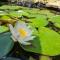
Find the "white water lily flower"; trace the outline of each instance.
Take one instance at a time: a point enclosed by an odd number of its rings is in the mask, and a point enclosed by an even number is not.
[[[28,27],[26,23],[23,23],[17,22],[14,28],[13,27],[10,23],[9,25],[10,31],[11,31],[13,40],[16,41],[17,41],[23,45],[30,45],[31,43],[27,41],[34,40],[32,39],[36,37],[34,36],[32,36],[32,30]]]

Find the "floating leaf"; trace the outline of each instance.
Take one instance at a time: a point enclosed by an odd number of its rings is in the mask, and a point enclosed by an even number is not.
[[[23,46],[21,45],[24,50],[36,53],[41,53],[41,47],[39,39],[39,37],[36,37],[35,39],[31,41],[32,45],[30,46]]]
[[[22,46],[23,48],[24,49],[28,51],[42,54],[52,56],[60,54],[60,35],[56,32],[52,30],[50,30],[50,29],[45,27],[41,27],[39,30],[38,35],[39,38],[35,38],[32,42],[32,46]]]
[[[45,16],[43,15],[41,15],[35,18],[30,20],[31,23],[29,24],[32,25],[34,27],[39,27],[46,26],[48,23],[48,21],[47,21]]]
[[[55,26],[59,28],[60,28],[60,24],[58,23],[54,23]]]
[[[21,7],[17,6],[14,6],[4,5],[0,7],[0,9],[5,10],[17,10]]]
[[[6,15],[5,15],[1,17],[0,20],[0,21],[4,22],[11,23],[15,22],[16,20],[13,19]]]
[[[42,54],[52,56],[60,54],[60,35],[56,32],[52,30],[51,30],[48,28],[43,27],[39,29],[39,34],[40,40],[41,44],[40,42],[41,46],[41,50]]]
[[[28,16],[28,13],[25,12],[21,10],[21,12],[15,11],[13,11],[9,12],[9,15],[13,17],[21,17],[22,15],[27,16]]]
[[[4,11],[0,11],[0,16],[6,15],[8,14]]]
[[[3,20],[11,20],[11,18],[5,15],[0,18]]]
[[[4,26],[0,26],[0,33],[8,31],[8,27]]]
[[[51,18],[51,17],[56,15],[49,10],[45,9],[42,10],[41,9],[39,13],[44,15],[48,17],[46,18]]]
[[[14,43],[10,36],[11,36],[11,33],[7,32],[7,33],[0,34],[0,58],[1,58],[7,54],[8,52],[9,54],[9,52],[12,48],[14,44]]]
[[[60,28],[60,15],[57,15],[52,17],[48,20],[52,22],[53,22],[55,26]]]

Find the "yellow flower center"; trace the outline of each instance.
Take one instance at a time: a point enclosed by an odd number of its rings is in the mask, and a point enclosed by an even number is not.
[[[27,32],[22,28],[20,29],[18,29],[18,31],[21,37],[23,37],[23,38],[27,36]]]

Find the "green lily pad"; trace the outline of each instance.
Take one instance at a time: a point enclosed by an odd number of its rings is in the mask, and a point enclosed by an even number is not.
[[[39,27],[37,28],[44,26],[46,26],[48,23],[48,21],[47,21],[45,16],[43,15],[41,15],[35,18],[30,20],[31,23],[29,24],[34,27]]]
[[[36,53],[41,53],[41,47],[39,39],[39,37],[37,37],[31,41],[32,45],[31,46],[29,45],[25,46],[21,45],[24,50]]]
[[[0,33],[5,32],[9,30],[9,28],[5,26],[0,26]]]
[[[0,11],[0,16],[6,15],[8,14],[4,11]]]
[[[8,16],[5,15],[0,18],[3,20],[10,20],[12,19]]]
[[[0,7],[0,9],[5,10],[17,10],[21,7],[17,6],[14,6],[4,5]]]
[[[39,29],[39,35],[41,44],[40,42],[41,46],[41,47],[42,53],[41,51],[42,54],[51,56],[58,55],[60,54],[60,35],[56,32],[52,30],[51,30],[48,28],[43,27]]]
[[[47,18],[52,18],[50,17],[54,16],[56,15],[49,10],[45,9],[42,10],[40,10],[39,14],[42,14],[47,16]]]
[[[10,36],[11,36],[11,33],[7,32],[7,33],[0,34],[0,58],[1,58],[11,51],[12,47],[13,47],[14,43]]]
[[[57,15],[52,17],[48,20],[52,22],[53,22],[55,26],[60,28],[60,15]]]
[[[13,17],[21,17],[22,15],[26,16],[30,15],[29,14],[21,10],[20,11],[22,12],[17,12],[20,10],[16,11],[13,11],[9,12],[9,15]]]
[[[11,23],[15,22],[16,20],[13,19],[6,15],[5,15],[1,17],[0,20],[0,21],[4,22]]]
[[[56,32],[52,30],[50,30],[50,29],[45,27],[41,27],[39,30],[38,34],[38,38],[36,38],[31,42],[32,44],[32,46],[22,46],[24,50],[32,52],[46,55],[51,56],[59,55],[60,53],[60,35]]]

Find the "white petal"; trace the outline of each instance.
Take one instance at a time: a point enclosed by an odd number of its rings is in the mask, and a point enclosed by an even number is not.
[[[16,38],[18,37],[18,34],[16,30],[15,32],[15,30],[11,24],[8,25],[13,36]]]
[[[28,33],[27,36],[31,36],[33,31],[29,29],[26,29],[27,33]]]
[[[30,45],[32,43],[26,42],[24,42],[24,39],[20,38],[19,37],[17,41],[21,44],[24,45]]]
[[[35,37],[36,36],[31,36],[26,38],[25,37],[24,41],[29,41],[34,39]]]
[[[23,23],[18,21],[15,26],[16,29],[22,28],[26,28],[26,23]]]
[[[12,25],[11,24],[7,25],[9,26],[10,30],[13,35],[15,34],[15,31]]]
[[[11,36],[11,37],[15,43],[17,40],[14,38],[16,37]]]
[[[31,43],[27,42],[23,42],[20,44],[25,45],[31,45]]]

